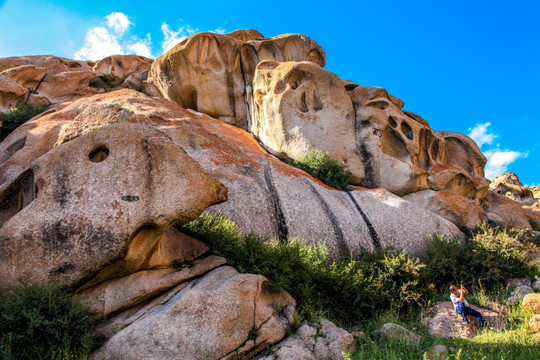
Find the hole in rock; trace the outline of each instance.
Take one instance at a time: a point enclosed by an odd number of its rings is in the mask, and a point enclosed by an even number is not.
[[[378,109],[384,110],[388,108],[389,107],[389,103],[387,101],[381,100],[374,100],[376,101],[371,101],[366,104],[366,107],[374,107]]]
[[[108,148],[104,145],[98,145],[95,149],[90,152],[89,157],[90,161],[97,163],[104,161],[108,156],[109,152]]]
[[[393,128],[397,128],[398,124],[398,123],[394,117],[392,116],[391,115],[388,119],[388,121],[391,127]]]
[[[401,130],[404,135],[410,140],[413,140],[414,136],[413,130],[412,129],[408,123],[404,122],[402,122],[401,125]]]
[[[346,92],[347,91],[351,91],[358,87],[360,85],[356,84],[349,84],[345,85]]]
[[[29,169],[24,172],[13,182],[0,193],[0,227],[4,225],[7,221],[31,203],[35,199],[34,184],[34,174],[32,169]]]
[[[410,156],[408,152],[405,143],[393,130],[389,129],[384,131],[383,136],[381,142],[381,148],[382,152],[393,157],[401,160],[405,162],[410,162]]]
[[[24,147],[26,140],[26,135],[25,137],[16,141],[12,144],[5,150],[3,152],[0,156],[0,164],[2,164],[8,160],[18,151]]]
[[[294,90],[298,88],[298,82],[294,81],[293,81],[290,86],[292,86],[290,87]]]
[[[140,198],[138,196],[132,195],[125,195],[121,197],[123,201],[132,202],[138,201]]]
[[[309,111],[309,109],[307,105],[306,98],[306,92],[302,93],[301,98],[298,104],[298,108],[301,112],[305,113]]]

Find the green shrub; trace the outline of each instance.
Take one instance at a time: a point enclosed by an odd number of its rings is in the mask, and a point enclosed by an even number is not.
[[[0,128],[0,141],[4,139],[14,130],[28,120],[44,111],[44,109],[40,107],[36,107],[31,104],[27,102],[25,102],[16,108],[11,108],[8,113],[0,114],[0,119],[2,124]]]
[[[323,242],[313,246],[304,245],[299,239],[289,239],[285,241],[263,239],[252,234],[242,237],[235,224],[222,215],[203,215],[193,222],[186,224],[176,224],[179,230],[209,243],[214,254],[225,257],[229,264],[243,273],[257,273],[267,277],[275,290],[286,290],[297,300],[299,313],[311,320],[321,315],[343,324],[349,324],[361,319],[371,316],[380,310],[390,306],[400,309],[421,303],[423,298],[431,296],[433,292],[433,287],[428,280],[425,265],[407,255],[402,251],[387,250],[370,253],[366,252],[355,258],[333,260],[329,257],[328,248]]]
[[[531,237],[527,232],[513,229],[509,230],[486,225],[482,225],[471,233],[469,239],[464,245],[460,245],[457,238],[451,239],[436,235],[428,243],[426,253],[426,262],[431,278],[438,286],[445,287],[451,283],[458,284],[462,283],[471,286],[486,286],[490,288],[505,286],[508,278],[515,277],[531,276],[535,270],[528,259],[526,243],[531,242]]]
[[[348,190],[350,181],[351,174],[347,169],[346,165],[329,157],[328,153],[319,150],[313,149],[306,156],[299,160],[288,160],[287,163],[302,170],[319,179],[325,184],[339,190]]]
[[[88,308],[82,304],[78,298],[57,286],[52,284],[24,284],[12,294],[5,294],[0,296],[0,359],[86,359],[93,345],[92,329],[95,322],[95,318]]]

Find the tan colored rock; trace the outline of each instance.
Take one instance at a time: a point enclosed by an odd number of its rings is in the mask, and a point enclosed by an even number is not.
[[[255,68],[259,61],[268,59],[282,61],[314,61],[324,66],[324,51],[313,41],[302,35],[291,34],[263,40],[250,40],[254,37],[258,38],[260,34],[251,30],[239,30],[227,35],[212,33],[200,33],[192,35],[158,58],[153,62],[144,92],[155,96],[154,86],[165,98],[173,100],[186,108],[199,111],[244,129],[248,129],[250,124],[250,110],[251,84],[255,72]],[[244,39],[250,39],[247,43]]]
[[[1,75],[8,77],[22,86],[28,89],[37,90],[38,86],[43,79],[47,72],[47,69],[42,67],[38,67],[34,65],[22,65],[17,67],[11,68],[0,72],[0,76]]]
[[[99,77],[99,74],[89,71],[69,71],[56,74],[47,73],[39,86],[38,91],[40,95],[44,96],[52,102],[57,103],[83,96],[95,94],[99,92],[97,89],[89,86],[90,81]]]
[[[529,326],[532,330],[536,332],[540,332],[540,315],[535,315],[535,316],[531,318],[529,322]]]
[[[324,50],[314,41],[305,35],[295,34],[283,34],[269,39],[249,41],[249,44],[253,45],[257,51],[259,62],[269,60],[280,62],[297,61],[310,61],[322,67],[326,65],[326,56]]]
[[[496,177],[490,184],[489,189],[501,195],[503,195],[523,205],[532,206],[538,200],[534,198],[533,192],[527,187],[524,187],[517,175],[511,172],[507,172]]]
[[[286,292],[278,293],[270,291],[269,283],[262,275],[240,274],[231,267],[222,267],[212,271],[200,279],[185,285],[180,285],[165,295],[132,315],[132,322],[124,324],[124,328],[116,333],[100,348],[91,355],[90,359],[108,358],[109,354],[119,353],[133,359],[166,359],[170,358],[189,359],[249,358],[263,348],[279,341],[283,337],[293,321],[295,302]],[[268,324],[272,324],[272,331],[263,328]],[[255,333],[254,339],[250,339],[250,333]]]
[[[245,43],[230,36],[212,33],[197,33],[180,43],[154,61],[148,79],[148,83],[155,85],[166,98],[175,101],[184,107],[205,113],[209,115],[240,127],[245,127],[247,123],[246,86],[246,81],[243,68],[245,63],[252,63],[256,57],[255,51],[247,48],[245,54],[241,51]],[[253,59],[241,59],[248,57]]]
[[[532,311],[532,312],[536,314],[540,314],[540,293],[528,293],[523,297],[523,301],[522,303],[523,307],[528,309]]]
[[[144,266],[144,255],[150,251],[165,231],[175,220],[188,221],[195,218],[209,205],[226,200],[226,189],[197,165],[185,152],[162,133],[143,125],[115,124],[94,131],[55,148],[34,162],[16,178],[3,184],[0,189],[2,207],[0,215],[0,270],[3,275],[0,281],[0,289],[5,291],[17,286],[19,277],[31,281],[51,280],[65,286],[78,286],[95,276],[90,284],[133,272]]]
[[[262,143],[269,152],[281,158],[301,159],[311,150],[316,149],[329,153],[330,157],[347,164],[352,174],[352,182],[357,185],[364,179],[364,170],[357,153],[355,139],[354,110],[350,99],[339,78],[334,74],[311,62],[282,62],[265,61],[258,64],[254,81],[254,104],[251,131]]]
[[[15,108],[22,104],[28,97],[29,91],[25,88],[14,81],[8,77],[0,74],[0,112],[6,112],[11,108]]]
[[[123,277],[109,280],[92,287],[84,289],[80,294],[82,298],[98,316],[103,317],[129,308],[137,305],[148,299],[152,298],[179,284],[198,276],[225,264],[226,260],[223,258],[215,256],[209,256],[209,257],[195,261],[192,266],[186,266],[179,270],[170,268],[159,270],[147,270],[139,271]]]
[[[241,41],[246,42],[254,40],[260,40],[264,39],[264,37],[261,33],[256,30],[252,29],[247,29],[243,30],[237,30],[230,33],[227,33],[227,35]]]
[[[146,80],[153,60],[141,56],[133,55],[114,55],[105,58],[99,61],[94,65],[93,70],[94,72],[99,74],[102,79],[107,82],[109,87],[115,87],[119,85],[124,85],[121,87],[136,88],[140,88],[142,81]]]
[[[236,223],[244,234],[252,232],[264,237],[296,236],[312,243],[326,238],[332,256],[358,253],[362,249],[372,250],[379,246],[392,246],[405,249],[412,254],[419,255],[423,252],[426,237],[435,232],[451,236],[464,236],[455,225],[425,209],[381,189],[370,190],[358,188],[350,192],[336,191],[324,185],[304,172],[287,165],[267,153],[249,133],[208,116],[185,110],[172,101],[161,98],[153,98],[132,90],[119,90],[80,99],[55,106],[56,111],[47,113],[17,129],[0,144],[0,184],[12,181],[38,158],[58,145],[70,142],[84,134],[90,134],[100,127],[119,122],[140,123],[155,128],[168,136],[172,142],[182,148],[204,169],[228,189],[228,201],[211,207],[206,211],[223,213]]]
[[[526,210],[521,207],[517,202],[495,192],[490,190],[482,202],[485,212],[486,217],[490,221],[505,227],[511,227],[519,229],[533,229],[526,215]]]
[[[451,301],[444,301],[435,304],[433,317],[427,319],[428,334],[431,336],[446,338],[458,338],[467,339],[477,335],[481,329],[476,319],[472,316],[468,316],[469,324],[465,323],[461,315],[456,312]],[[471,308],[480,312],[491,329],[495,331],[501,331],[506,329],[507,324],[503,316],[496,312],[488,309],[480,308],[471,304]]]
[[[181,233],[172,226],[161,238],[153,251],[154,251],[148,261],[148,268],[153,269],[180,265],[188,263],[201,256],[210,250],[209,246],[202,242],[192,237]]]
[[[69,71],[91,71],[94,63],[90,61],[78,61],[50,55],[39,55],[37,56],[28,56],[10,57],[0,58],[0,72],[9,69],[21,66],[28,65],[35,66],[39,68],[45,68],[49,74],[56,74]]]
[[[403,196],[403,198],[427,209],[455,224],[462,229],[473,229],[483,222],[483,209],[481,204],[478,200],[474,200],[447,190],[438,191],[430,190],[424,190]]]
[[[422,338],[421,336],[416,334],[401,326],[396,324],[390,323],[386,323],[378,330],[378,334],[383,338],[388,339],[392,339],[401,340],[413,343],[417,345],[421,342]]]

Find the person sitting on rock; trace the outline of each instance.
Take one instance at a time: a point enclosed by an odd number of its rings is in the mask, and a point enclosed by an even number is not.
[[[468,294],[468,290],[462,285],[460,291],[456,286],[452,285],[450,288],[451,293],[450,298],[457,313],[459,313],[463,318],[465,323],[469,323],[467,316],[468,315],[474,316],[478,321],[483,328],[485,324],[484,319],[481,314],[481,313],[471,308],[468,303],[465,299],[465,295]]]

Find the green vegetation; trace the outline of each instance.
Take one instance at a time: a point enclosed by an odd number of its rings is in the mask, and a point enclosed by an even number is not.
[[[213,253],[227,258],[229,264],[241,272],[262,274],[270,280],[275,290],[285,289],[297,300],[299,314],[312,322],[324,316],[343,327],[361,323],[362,329],[369,334],[386,322],[398,323],[424,336],[419,345],[369,336],[359,343],[359,351],[347,356],[351,359],[421,359],[429,347],[440,344],[457,349],[448,359],[529,359],[539,352],[527,326],[530,315],[519,306],[510,308],[506,316],[511,328],[503,332],[486,331],[470,340],[440,339],[427,336],[427,330],[420,322],[421,314],[435,301],[448,300],[448,283],[462,283],[472,290],[469,300],[482,306],[493,300],[504,303],[510,292],[505,287],[507,278],[538,274],[538,265],[526,258],[525,249],[534,245],[534,238],[528,232],[484,226],[471,233],[465,246],[459,245],[458,240],[436,236],[428,240],[428,255],[423,261],[408,256],[402,251],[387,249],[370,253],[364,252],[355,257],[334,260],[329,257],[327,246],[323,243],[312,246],[305,245],[298,239],[283,241],[263,239],[251,234],[242,236],[235,224],[222,215],[205,215],[190,223],[177,225],[177,229],[209,243]]]
[[[527,276],[533,278],[540,274],[538,263],[534,264],[529,259],[527,255],[528,246],[535,246],[537,239],[528,231],[512,229],[508,230],[486,225],[482,225],[470,234],[468,241],[462,247],[457,239],[450,239],[436,235],[428,244],[426,252],[426,261],[430,277],[438,287],[447,287],[450,283],[474,285],[480,287],[484,286],[488,288],[504,287],[508,278]]]
[[[329,157],[328,153],[315,149],[311,149],[307,155],[299,160],[288,160],[287,163],[302,170],[319,179],[325,184],[339,190],[348,190],[350,181],[351,174],[347,169],[346,165]]]
[[[11,132],[28,120],[44,111],[44,108],[34,106],[27,102],[25,102],[16,108],[11,108],[8,113],[0,114],[1,127],[0,128],[0,141],[4,140]]]
[[[0,296],[0,358],[7,360],[28,359],[76,360],[81,359],[86,359],[94,343],[91,332],[95,323],[95,318],[88,308],[82,304],[79,299],[68,292],[53,284],[24,284],[12,294],[4,294]]]

